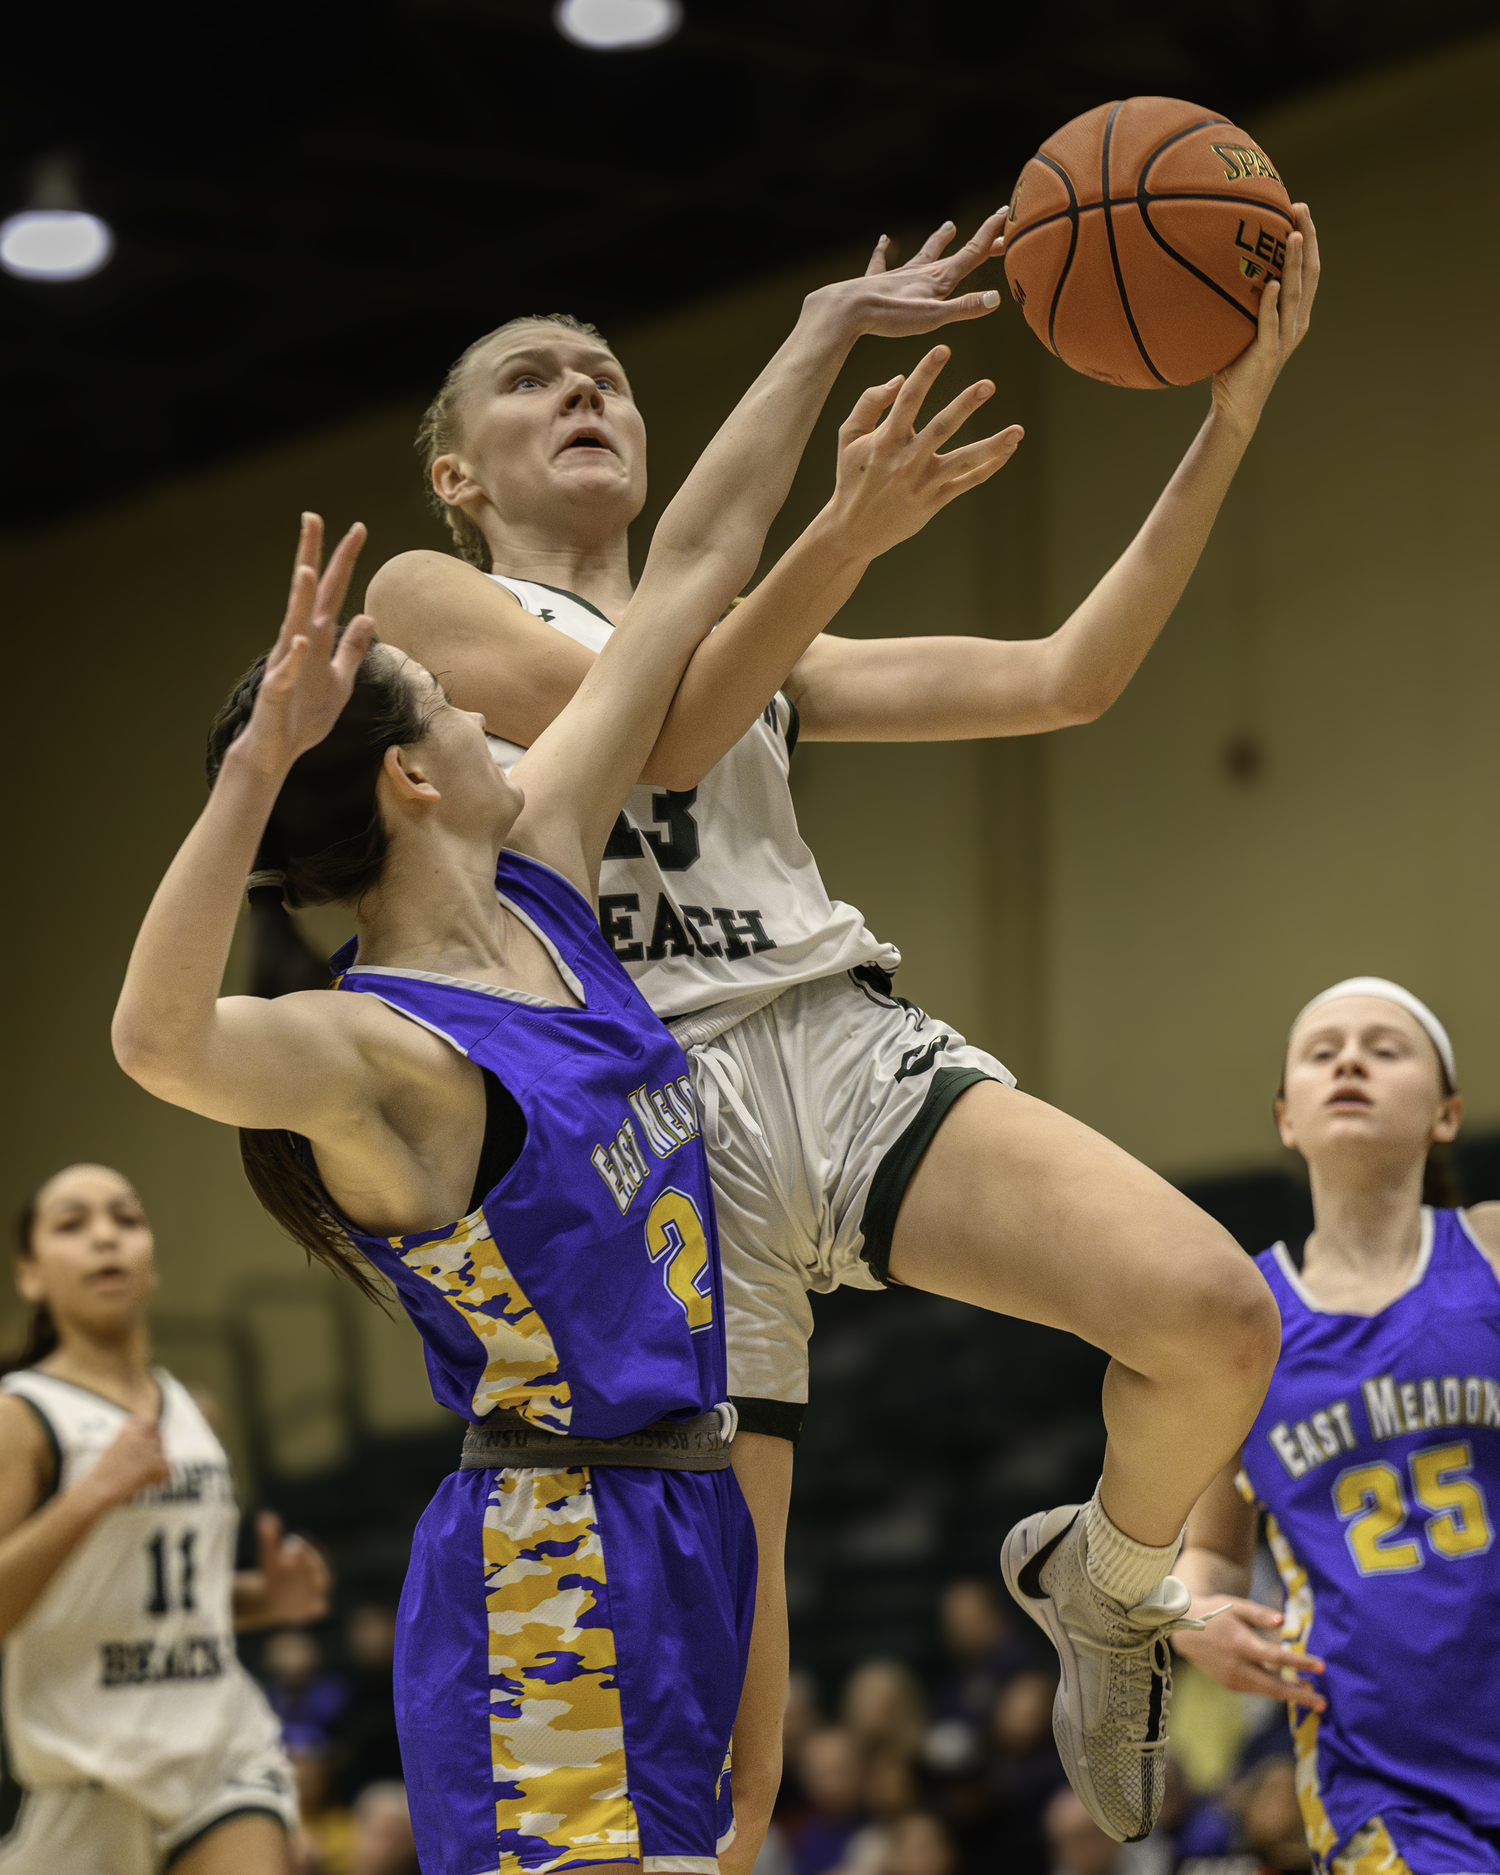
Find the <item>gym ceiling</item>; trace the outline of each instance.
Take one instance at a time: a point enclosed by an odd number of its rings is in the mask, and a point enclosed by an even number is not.
[[[1062,121],[1109,97],[1156,91],[1209,103],[1254,128],[1256,109],[1362,69],[1389,64],[1500,23],[1500,0],[1081,0],[1021,7],[1006,0],[686,0],[682,30],[654,49],[599,54],[564,42],[544,0],[217,0],[191,9],[34,6],[9,26],[0,218],[25,206],[38,158],[71,155],[83,205],[111,223],[118,247],[104,271],[71,285],[0,278],[6,432],[0,526],[23,527],[60,518],[149,483],[428,390],[469,338],[517,312],[570,307],[610,327],[856,240],[928,227],[976,197],[1002,201],[1022,160]]]

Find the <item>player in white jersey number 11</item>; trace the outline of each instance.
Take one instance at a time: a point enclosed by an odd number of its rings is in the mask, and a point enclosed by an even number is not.
[[[1267,288],[1254,344],[1215,380],[1204,424],[1133,544],[1051,639],[839,639],[808,617],[763,616],[748,652],[738,615],[726,617],[684,680],[606,856],[600,903],[607,937],[694,1063],[722,1248],[730,1391],[741,1416],[735,1468],[756,1520],[761,1562],[755,1643],[735,1734],[736,1874],[752,1860],[775,1794],[787,1645],[781,1559],[794,1438],[806,1392],[807,1290],[892,1280],[1074,1331],[1114,1356],[1103,1395],[1110,1440],[1096,1500],[1017,1527],[1004,1566],[1024,1604],[1058,1644],[1066,1672],[1055,1719],[1066,1763],[1097,1821],[1119,1838],[1145,1834],[1160,1803],[1170,1690],[1166,1637],[1187,1594],[1168,1575],[1188,1509],[1250,1425],[1274,1360],[1277,1317],[1266,1286],[1225,1232],[1147,1170],[1081,1125],[1014,1089],[1006,1069],[946,1025],[890,997],[881,973],[897,961],[850,908],[830,901],[795,824],[786,770],[794,738],[897,741],[1029,734],[1097,717],[1127,684],[1183,591],[1278,374],[1305,331],[1317,275],[1316,235],[1301,206],[1282,286]],[[621,363],[594,329],[555,316],[514,321],[475,343],[452,370],[423,427],[432,482],[467,565],[435,553],[405,554],[377,572],[366,603],[382,636],[448,676],[454,698],[511,745],[530,746],[572,694],[632,591],[625,532],[644,501],[644,428]],[[1001,244],[1002,212],[948,259],[948,224],[905,267],[886,271],[883,242],[866,276],[812,293],[785,352],[815,392],[801,437],[858,336],[923,332],[987,310],[979,293],[948,297]],[[931,453],[906,398],[881,423],[841,435],[841,455]],[[829,574],[823,624],[854,589]]]
[[[28,1346],[0,1380],[0,1603],[6,1785],[0,1860],[5,1875],[152,1875],[167,1860],[177,1875],[288,1875],[298,1806],[274,1715],[235,1657],[234,1629],[314,1621],[326,1611],[330,1576],[315,1548],[261,1516],[258,1570],[234,1572],[238,1517],[223,1449],[186,1387],[147,1361],[146,1302],[155,1284],[152,1231],[133,1186],[115,1170],[81,1163],[59,1172],[39,1188],[21,1217],[17,1284],[35,1310]]]

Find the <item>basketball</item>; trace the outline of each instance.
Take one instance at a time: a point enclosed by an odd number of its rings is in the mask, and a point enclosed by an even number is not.
[[[1111,384],[1148,389],[1192,383],[1210,376],[1234,360],[1254,338],[1260,294],[1268,280],[1279,279],[1293,222],[1289,195],[1273,164],[1247,133],[1207,109],[1175,98],[1135,97],[1099,106],[1066,124],[1027,162],[1015,186],[1006,231],[1005,270],[1013,297],[1042,343],[1074,369]]]

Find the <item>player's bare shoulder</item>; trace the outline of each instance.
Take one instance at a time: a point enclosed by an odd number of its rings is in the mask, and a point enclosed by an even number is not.
[[[29,1516],[56,1481],[56,1453],[35,1411],[19,1395],[0,1391],[0,1535],[6,1535]]]
[[[441,551],[416,549],[395,556],[376,571],[367,590],[365,609],[375,620],[380,638],[429,664],[432,647],[448,642],[455,633],[462,638],[481,632],[523,625],[530,617],[508,589],[475,566]]]
[[[1468,1207],[1463,1216],[1470,1234],[1484,1252],[1500,1280],[1500,1202],[1490,1201]]]

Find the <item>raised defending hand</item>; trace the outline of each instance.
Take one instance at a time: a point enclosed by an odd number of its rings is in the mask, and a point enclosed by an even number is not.
[[[1256,336],[1246,351],[1212,379],[1213,404],[1225,416],[1247,429],[1253,429],[1277,376],[1306,333],[1319,280],[1320,264],[1316,231],[1306,203],[1293,204],[1294,231],[1289,235],[1281,282],[1268,282],[1261,295]]]
[[[1327,1702],[1323,1695],[1301,1675],[1322,1673],[1324,1661],[1282,1643],[1273,1631],[1281,1628],[1283,1617],[1275,1610],[1242,1598],[1209,1594],[1194,1597],[1189,1614],[1206,1622],[1202,1631],[1183,1630],[1172,1637],[1172,1648],[1230,1690],[1262,1695],[1324,1712]]]
[[[1004,252],[1003,228],[1008,210],[1000,209],[985,220],[970,240],[950,255],[944,253],[957,234],[953,222],[944,222],[909,260],[892,270],[886,266],[890,238],[882,235],[861,280],[837,283],[809,296],[809,305],[822,300],[852,322],[854,332],[883,336],[919,335],[953,322],[981,317],[999,307],[1001,294],[995,289],[952,296],[959,283],[987,260]]]
[[[267,662],[250,721],[239,741],[268,771],[281,776],[300,755],[324,740],[352,693],[355,675],[374,634],[373,620],[361,614],[338,636],[338,617],[366,531],[359,522],[352,526],[338,544],[319,579],[324,524],[317,514],[303,514],[286,613]]]
[[[128,1502],[147,1486],[165,1482],[171,1475],[157,1421],[137,1417],[128,1421],[81,1482],[79,1487],[97,1499],[102,1509],[111,1509]]]
[[[258,1569],[237,1575],[235,1586],[235,1617],[238,1628],[268,1625],[302,1624],[320,1619],[327,1612],[332,1584],[330,1567],[316,1547],[298,1535],[285,1536],[281,1519],[272,1512],[262,1510],[257,1519]]]
[[[987,480],[1011,457],[1025,433],[1017,425],[944,454],[940,448],[994,392],[994,383],[984,379],[968,387],[918,431],[915,427],[924,400],[951,354],[946,345],[933,348],[909,376],[865,391],[840,430],[836,489],[830,507],[849,541],[870,559],[919,531],[935,513],[962,492]]]

